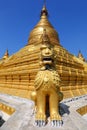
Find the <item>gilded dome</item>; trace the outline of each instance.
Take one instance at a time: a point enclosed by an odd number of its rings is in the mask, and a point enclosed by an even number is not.
[[[48,14],[48,12],[45,6],[44,6],[42,10],[41,11],[41,18],[39,22],[38,23],[31,32],[28,40],[28,45],[32,44],[37,45],[42,41],[40,39],[43,33],[43,30],[46,29],[46,31],[50,39],[51,43],[55,45],[56,43],[56,45],[60,45],[58,34],[51,24],[48,20],[48,16],[47,18]]]

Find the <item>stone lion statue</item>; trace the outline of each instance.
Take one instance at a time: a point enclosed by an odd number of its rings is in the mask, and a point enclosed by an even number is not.
[[[34,84],[35,84],[36,94],[36,104],[37,108],[36,111],[36,115],[35,119],[36,121],[36,125],[40,126],[44,126],[46,123],[47,116],[48,112],[50,116],[50,120],[52,124],[53,125],[57,125],[55,126],[62,124],[62,120],[60,115],[59,112],[59,103],[62,99],[63,98],[63,94],[60,91],[60,78],[58,73],[55,68],[55,54],[54,47],[50,42],[48,35],[47,36],[46,31],[45,28],[42,36],[42,44],[40,48],[41,51],[40,64],[41,67],[36,76]]]

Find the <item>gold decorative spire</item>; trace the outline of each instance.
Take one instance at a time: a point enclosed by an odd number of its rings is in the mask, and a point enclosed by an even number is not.
[[[8,50],[6,50],[5,55],[4,53],[3,59],[7,59],[9,56]]]
[[[85,61],[85,59],[82,54],[80,50],[79,49],[78,55],[79,56],[77,56],[80,60]]]
[[[41,11],[40,20],[38,23],[31,32],[28,40],[28,45],[33,44],[33,45],[37,45],[41,43],[41,40],[40,42],[41,38],[40,40],[41,37],[43,33],[43,29],[45,28],[51,43],[54,45],[60,45],[60,43],[59,39],[58,34],[54,28],[49,21],[47,15],[48,17],[48,12],[46,8],[46,5],[44,5]]]
[[[46,8],[46,5],[44,5],[41,11],[41,16],[45,16],[43,15],[48,16],[48,12]]]

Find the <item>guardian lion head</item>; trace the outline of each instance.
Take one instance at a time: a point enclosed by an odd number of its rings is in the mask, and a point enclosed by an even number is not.
[[[40,64],[42,67],[42,69],[52,69],[53,65],[54,67],[54,62],[55,56],[54,47],[50,42],[50,40],[46,32],[46,29],[44,29],[43,32],[41,39],[42,39],[42,43],[40,48],[41,52],[40,60]]]

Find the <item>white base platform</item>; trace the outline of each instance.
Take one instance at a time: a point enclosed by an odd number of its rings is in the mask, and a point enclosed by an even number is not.
[[[36,127],[34,124],[34,103],[33,101],[22,98],[17,97],[4,94],[0,94],[0,102],[1,102],[7,105],[12,107],[16,109],[15,113],[10,116],[6,115],[6,113],[3,113],[3,117],[6,121],[0,128],[0,130],[83,130],[81,129],[87,130],[87,115],[85,115],[82,117],[78,112],[77,114],[76,110],[83,106],[87,105],[87,95],[84,95],[80,97],[70,98],[72,99],[63,100],[60,105],[61,105],[62,111],[62,118],[64,123],[62,127],[53,127],[50,125],[50,121],[45,127]]]

